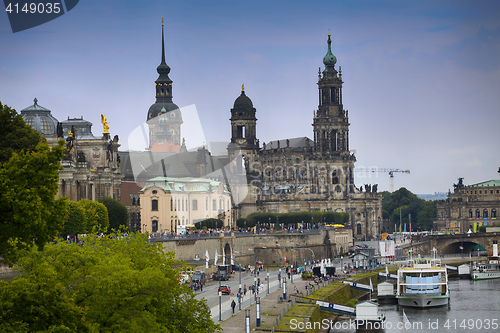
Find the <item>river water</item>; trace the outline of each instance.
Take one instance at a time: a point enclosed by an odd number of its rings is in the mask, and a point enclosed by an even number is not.
[[[451,294],[450,307],[437,308],[421,310],[404,308],[405,313],[410,323],[411,327],[406,330],[403,326],[404,321],[403,314],[403,309],[393,305],[381,305],[378,310],[386,314],[385,328],[383,332],[390,333],[405,332],[423,333],[458,332],[500,332],[500,279],[477,281],[455,279],[457,280],[448,280]],[[334,325],[330,333],[353,333],[357,330],[345,322],[344,328],[340,327],[340,322]]]

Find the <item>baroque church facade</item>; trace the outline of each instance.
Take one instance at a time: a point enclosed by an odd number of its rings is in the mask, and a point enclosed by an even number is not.
[[[235,100],[231,113],[231,142],[228,146],[229,160],[236,161],[232,164],[232,173],[246,172],[248,182],[232,186],[233,198],[241,191],[248,192],[246,198],[235,207],[239,218],[254,212],[273,212],[280,213],[304,211],[332,211],[349,213],[354,236],[358,239],[371,239],[379,236],[379,227],[382,216],[382,195],[377,193],[377,185],[365,185],[364,190],[355,186],[354,172],[355,156],[349,149],[349,125],[348,111],[343,109],[342,90],[343,83],[341,68],[337,71],[335,67],[337,60],[331,50],[331,35],[328,33],[328,51],[323,60],[324,70],[318,72],[318,82],[319,104],[312,121],[314,138],[303,137],[278,140],[260,144],[257,134],[257,112],[243,88],[240,96]]]

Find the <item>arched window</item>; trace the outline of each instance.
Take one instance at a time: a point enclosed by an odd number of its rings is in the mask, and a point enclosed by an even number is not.
[[[173,211],[173,200],[171,197],[170,204],[170,210]]]
[[[480,210],[478,209],[476,209],[476,218],[480,218]]]
[[[339,183],[339,179],[337,174],[337,170],[334,170],[332,174],[332,184],[337,184]]]
[[[356,231],[356,232],[359,236],[362,232],[361,228],[361,224],[357,224]]]
[[[152,206],[152,211],[158,211],[158,201],[157,199],[153,199],[151,202]]]
[[[473,212],[471,208],[469,211],[469,218],[471,218],[472,220],[473,216]]]
[[[193,199],[192,204],[192,210],[194,211],[198,210],[198,204],[197,199]]]
[[[493,218],[497,218],[496,209],[492,209],[491,213],[491,217]]]
[[[483,218],[488,218],[488,211],[489,210],[485,209],[483,211]]]
[[[157,220],[153,220],[152,223],[152,232],[157,232],[158,230],[158,222]]]

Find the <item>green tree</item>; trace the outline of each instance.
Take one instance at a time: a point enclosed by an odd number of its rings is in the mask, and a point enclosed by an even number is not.
[[[87,224],[85,210],[83,206],[80,202],[69,201],[69,212],[64,222],[64,226],[63,235],[74,235],[83,234],[87,232]]]
[[[35,130],[28,126],[20,114],[17,113],[16,110],[4,105],[0,101],[0,130],[2,134],[2,140],[0,140],[0,164],[7,162],[12,155],[13,152],[30,151],[34,151],[38,143],[46,141],[36,130]]]
[[[0,165],[0,255],[13,260],[16,250],[27,248],[35,244],[41,251],[46,243],[54,239],[62,230],[65,217],[67,213],[68,202],[67,198],[55,199],[58,189],[58,172],[61,167],[60,162],[64,149],[62,140],[59,144],[50,149],[47,143],[39,143],[34,151],[27,151],[13,152],[9,160]]]
[[[99,232],[105,232],[108,230],[109,224],[108,212],[106,206],[100,202],[83,199],[78,202],[83,208],[85,212],[86,220],[86,233]]]
[[[12,283],[0,282],[0,322],[16,327],[27,324],[30,331],[54,330],[64,331],[63,324],[73,331],[84,332],[213,332],[218,330],[219,326],[214,324],[206,310],[206,301],[196,299],[192,290],[178,282],[180,262],[176,261],[172,252],[165,254],[160,245],[147,242],[147,235],[134,234],[127,237],[98,237],[92,234],[85,238],[81,244],[62,242],[56,245],[46,246],[43,252],[31,251],[21,258],[17,267],[21,274],[13,279]],[[35,291],[41,294],[37,298]]]
[[[99,202],[105,205],[107,209],[108,213],[109,223],[109,229],[114,230],[118,230],[122,227],[128,228],[129,216],[127,207],[119,201],[110,197],[104,197],[100,199],[99,198]]]

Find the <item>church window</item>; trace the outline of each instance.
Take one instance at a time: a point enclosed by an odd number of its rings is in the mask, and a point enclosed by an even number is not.
[[[483,211],[483,218],[488,218],[488,211],[489,210],[485,209]]]
[[[150,210],[154,211],[158,211],[158,200],[156,199],[154,199],[151,201],[152,209]]]
[[[338,184],[339,182],[338,176],[337,174],[337,170],[334,170],[332,174],[332,184]]]
[[[496,209],[492,209],[491,213],[491,217],[493,218],[497,218]]]
[[[162,87],[161,91],[161,95],[164,95],[164,89]]]
[[[193,199],[192,204],[192,210],[194,211],[198,210],[198,204],[197,199]]]
[[[356,229],[356,233],[359,235],[361,235],[362,231],[361,228],[361,224],[358,223]]]
[[[215,211],[217,210],[217,204],[216,199],[213,199],[213,206],[212,210]]]
[[[153,220],[152,223],[152,232],[157,232],[158,230],[158,222],[157,220]]]
[[[471,208],[469,211],[469,218],[473,218],[473,212]]]
[[[171,197],[170,202],[170,210],[173,211],[173,200]]]
[[[184,199],[182,199],[182,211],[184,211]]]
[[[237,137],[240,138],[245,138],[245,126],[241,125],[240,125],[238,126],[237,127]]]
[[[476,218],[480,218],[480,210],[478,209],[476,209]]]

